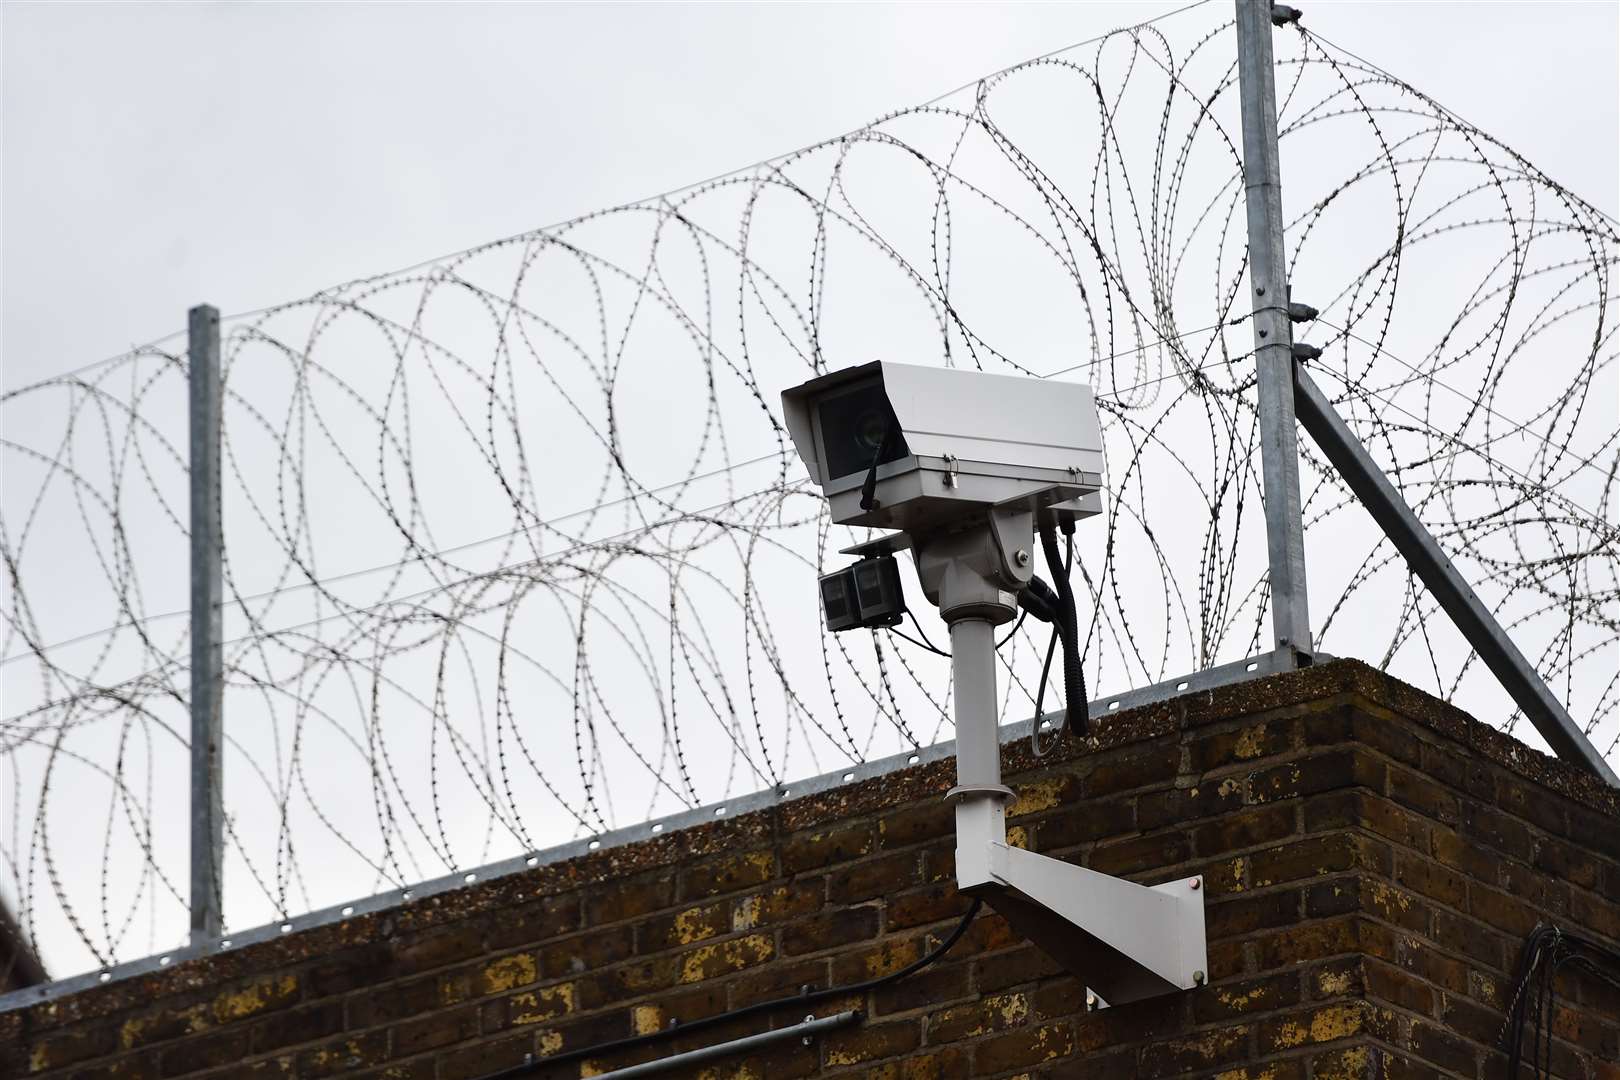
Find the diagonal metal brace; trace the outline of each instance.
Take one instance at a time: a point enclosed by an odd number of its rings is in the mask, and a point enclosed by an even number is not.
[[[1206,929],[1201,877],[1185,878],[1149,887],[1001,843],[986,845],[988,873],[984,881],[964,886],[964,892],[985,898],[1016,931],[1034,942],[1112,1006],[1201,986],[1207,979]]]
[[[1300,422],[1490,670],[1558,756],[1586,768],[1611,785],[1620,787],[1620,779],[1460,574],[1314,382],[1297,364],[1294,369],[1295,411]]]

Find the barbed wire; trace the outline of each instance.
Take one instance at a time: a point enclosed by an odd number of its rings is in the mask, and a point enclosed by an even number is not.
[[[813,582],[868,532],[833,525],[785,439],[776,395],[813,374],[878,357],[1090,382],[1104,417],[1108,489],[1103,518],[1081,525],[1075,562],[1088,683],[1113,694],[1264,650],[1266,561],[1244,284],[1246,260],[1232,28],[1199,6],[1010,68],[834,139],[690,186],[224,320],[227,919],[246,926],[936,741],[949,734],[949,666],[925,643],[943,628],[913,594],[916,636],[825,634]],[[1288,250],[1295,297],[1321,308],[1313,369],[1397,488],[1612,761],[1620,738],[1615,492],[1617,444],[1612,222],[1512,151],[1395,77],[1302,31],[1277,35]],[[8,707],[0,732],[9,815],[0,885],[58,971],[161,950],[184,934],[187,842],[186,357],[166,341],[2,395],[6,481],[0,537],[10,588],[0,666]],[[1368,659],[1514,731],[1518,715],[1329,466],[1302,443],[1310,581],[1321,648]],[[1046,642],[1019,624],[1001,645],[1003,720],[1030,715]]]

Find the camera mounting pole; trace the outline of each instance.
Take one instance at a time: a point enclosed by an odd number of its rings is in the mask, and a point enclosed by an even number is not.
[[[1108,1003],[1119,1004],[1201,985],[1206,980],[1207,960],[1202,881],[1196,877],[1148,887],[1007,845],[1004,811],[1015,795],[1001,780],[994,647],[994,628],[1014,618],[1017,592],[1030,578],[1029,560],[1016,557],[1033,541],[1033,513],[992,508],[988,521],[956,531],[912,540],[925,593],[939,608],[950,628],[958,781],[947,797],[956,802],[958,888],[986,900],[1017,930],[1071,970]]]

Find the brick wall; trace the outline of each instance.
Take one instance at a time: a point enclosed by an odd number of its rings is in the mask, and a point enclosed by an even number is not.
[[[1087,1013],[1082,988],[986,909],[944,959],[906,981],[813,1010],[863,1009],[859,1025],[708,1066],[704,1076],[779,1080],[820,1075],[876,1078],[1218,1076],[1225,1080],[1362,1077],[1505,1077],[1505,1058],[1492,1049],[1503,1021],[1505,987],[1524,933],[1547,919],[1620,945],[1620,800],[1613,791],[1356,662],[1336,663],[1111,716],[1091,744],[1036,764],[1021,747],[1007,750],[1008,781],[1021,795],[1008,821],[1013,842],[1148,883],[1198,873],[1206,877],[1211,984],[1189,993]],[[533,871],[0,1015],[0,1075],[33,1077],[352,1076],[459,1080],[798,991],[852,983],[905,966],[948,934],[967,905],[954,893],[952,815],[939,796],[954,782],[948,760]],[[1593,979],[1562,982],[1552,1063],[1560,1077],[1620,1080],[1620,994]],[[614,1056],[589,1058],[536,1074],[575,1077],[801,1020],[806,1010],[792,1008]]]

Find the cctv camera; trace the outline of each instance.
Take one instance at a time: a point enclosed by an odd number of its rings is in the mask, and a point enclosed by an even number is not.
[[[1103,461],[1100,422],[1091,389],[1085,385],[953,369],[875,362],[826,374],[782,393],[787,429],[812,478],[828,496],[834,520],[841,524],[900,529],[917,536],[995,507],[1037,511],[1062,504],[1073,517],[1100,512]]]
[[[1058,531],[1073,535],[1075,518],[1100,513],[1103,459],[1099,415],[1089,386],[878,362],[827,374],[783,393],[786,426],[812,478],[822,488],[837,523],[899,530],[844,550],[862,560],[819,579],[822,609],[828,631],[895,625],[905,612],[894,552],[911,548],[923,593],[949,627],[957,783],[946,795],[956,802],[956,872],[959,889],[989,898],[1003,916],[1113,1000],[1132,1000],[1201,982],[1208,965],[1203,909],[1184,881],[1148,888],[1008,845],[1005,807],[1015,794],[1001,782],[995,627],[1012,619],[1018,607],[1053,626],[1054,640],[1062,642],[1065,709],[1060,729],[1086,733],[1088,710],[1070,558],[1059,553]],[[1119,912],[1140,912],[1151,933],[1124,934]],[[1056,588],[1033,576],[1036,538]],[[1036,711],[1047,681],[1043,670]]]
[[[1064,646],[1065,692],[1078,730],[1086,722],[1074,595],[1055,539],[1058,528],[1072,535],[1076,519],[1100,513],[1103,461],[1101,425],[1091,389],[1083,384],[876,361],[821,376],[782,393],[785,424],[812,478],[823,490],[836,523],[898,530],[844,550],[864,561],[820,578],[825,625],[832,631],[895,625],[906,611],[892,555],[911,547],[923,593],[951,628],[953,657],[988,649],[987,628],[1011,620],[1019,606],[1052,623]],[[1033,577],[1035,535],[1057,586],[1056,593]],[[994,673],[980,664],[962,680],[973,684]]]

